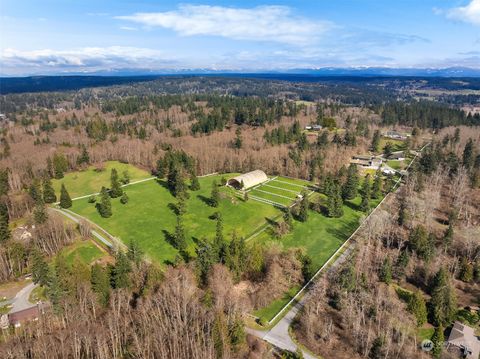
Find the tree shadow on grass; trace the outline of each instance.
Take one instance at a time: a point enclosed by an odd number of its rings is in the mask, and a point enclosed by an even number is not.
[[[175,249],[176,247],[175,237],[174,234],[164,229],[162,231],[164,235],[166,242],[173,246]]]
[[[343,224],[340,228],[336,228],[332,227],[326,229],[326,231],[337,239],[343,241],[347,239],[354,232],[358,225],[358,223],[354,222],[353,223]]]
[[[206,197],[202,195],[197,195],[197,199],[198,198],[207,205],[211,207],[212,207],[212,202],[210,198],[208,197]]]
[[[270,218],[266,217],[265,218],[266,222],[270,225],[274,227],[276,227],[278,224],[279,223],[274,220]]]
[[[177,205],[173,203],[170,203],[166,206],[171,210],[172,210],[173,213],[178,216],[180,214],[179,209]]]
[[[349,200],[345,200],[347,201],[344,201],[344,205],[345,205],[351,209],[355,211],[360,211],[360,206],[354,203]]]
[[[161,186],[167,189],[168,190],[169,190],[168,185],[166,181],[162,179],[156,179],[155,182]]]

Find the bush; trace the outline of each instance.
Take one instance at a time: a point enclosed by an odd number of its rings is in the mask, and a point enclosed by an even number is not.
[[[122,197],[121,195],[120,202],[123,204],[127,204],[129,200],[129,198],[127,194],[125,193],[127,192],[123,192]]]

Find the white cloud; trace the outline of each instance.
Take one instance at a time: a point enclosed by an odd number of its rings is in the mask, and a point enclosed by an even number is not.
[[[58,72],[72,72],[76,71],[89,72],[104,70],[113,70],[127,68],[158,68],[162,67],[167,68],[176,62],[171,59],[166,61],[166,56],[163,52],[156,50],[144,48],[114,46],[102,48],[100,47],[90,47],[65,50],[54,50],[48,49],[28,51],[23,51],[12,49],[4,49],[0,54],[0,60],[3,69],[10,70],[16,72],[27,71],[31,73],[36,71],[45,72],[53,71]]]
[[[121,30],[132,31],[137,31],[138,29],[134,27],[126,26],[121,26],[120,28]]]
[[[161,27],[173,30],[183,36],[205,35],[218,36],[240,40],[269,41],[290,44],[304,45],[316,40],[321,34],[332,28],[333,24],[327,21],[313,21],[293,14],[290,8],[283,6],[260,6],[252,8],[237,8],[203,5],[181,5],[177,10],[173,11],[150,13],[137,13],[126,16],[118,16],[117,19],[132,21],[150,27]]]
[[[471,23],[475,25],[480,25],[480,0],[472,0],[469,4],[465,6],[453,8],[447,11],[447,17],[453,19],[457,20]]]

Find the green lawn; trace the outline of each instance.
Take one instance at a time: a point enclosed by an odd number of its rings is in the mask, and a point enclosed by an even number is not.
[[[427,339],[431,339],[434,333],[435,329],[432,327],[422,327],[417,329],[417,336],[420,340],[421,341]]]
[[[404,161],[394,160],[389,160],[388,162],[387,160],[387,165],[392,168],[396,170],[400,170],[404,168]]]
[[[112,207],[113,215],[109,218],[102,218],[98,213],[94,204],[88,203],[88,199],[75,200],[71,210],[88,218],[119,238],[126,244],[135,239],[148,256],[161,262],[173,261],[177,255],[177,251],[169,242],[174,231],[176,218],[173,207],[177,201],[166,188],[163,181],[152,180],[127,187],[125,189],[130,199],[126,205],[122,205],[118,198],[112,200]],[[222,199],[218,208],[209,207],[208,202],[210,196],[212,183],[215,179],[219,184],[221,178],[229,175],[218,175],[199,178],[201,187],[199,191],[191,192],[186,204],[187,212],[184,216],[184,221],[190,254],[194,255],[194,242],[202,237],[213,238],[215,231],[216,221],[210,217],[218,211],[222,214],[225,236],[229,237],[234,229],[239,236],[248,237],[267,221],[267,218],[274,218],[280,214],[279,209],[267,204],[258,202],[251,199],[245,202],[236,197],[236,193],[224,187],[221,188]]]
[[[131,182],[147,178],[152,176],[148,172],[138,168],[129,164],[121,163],[117,161],[109,161],[104,164],[102,172],[97,171],[95,166],[90,166],[86,171],[66,173],[64,178],[60,179],[54,179],[52,183],[58,198],[59,197],[61,184],[64,183],[69,193],[72,198],[93,193],[99,192],[102,186],[109,187],[111,170],[115,167],[121,179],[123,176],[123,172],[128,171]]]
[[[383,153],[383,149],[388,142],[390,142],[393,146],[393,151],[399,151],[404,150],[404,142],[403,140],[387,138],[388,137],[382,137],[380,141],[379,147],[379,151]]]
[[[309,218],[305,223],[295,221],[293,231],[280,239],[272,239],[271,235],[267,231],[258,236],[258,240],[263,242],[274,241],[282,244],[285,248],[298,247],[303,247],[310,256],[316,269],[320,268],[338,248],[353,232],[358,227],[360,218],[365,215],[356,208],[362,200],[358,197],[344,205],[344,215],[340,218],[329,218],[315,211],[309,211]],[[372,207],[380,201],[372,201]]]
[[[253,312],[254,315],[261,319],[262,322],[268,322],[294,297],[301,288],[302,287],[297,285],[291,288],[286,292],[282,298],[273,301],[267,306],[263,308],[257,310]]]
[[[67,263],[72,264],[77,256],[78,256],[81,261],[86,264],[90,264],[96,260],[105,256],[106,254],[103,252],[90,240],[80,241],[80,240],[67,247],[63,249],[62,253],[65,255],[65,259]]]

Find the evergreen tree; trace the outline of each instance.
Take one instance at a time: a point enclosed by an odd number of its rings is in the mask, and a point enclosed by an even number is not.
[[[405,273],[406,268],[409,262],[410,257],[407,249],[403,249],[400,253],[395,264],[396,273],[396,277],[399,278],[403,277]]]
[[[470,138],[466,144],[463,153],[463,164],[465,168],[469,169],[473,166],[474,160],[474,147],[473,140]]]
[[[192,191],[196,191],[200,190],[200,184],[198,178],[194,173],[191,177],[191,183],[190,188]]]
[[[216,261],[217,255],[212,245],[205,239],[200,239],[195,249],[196,253],[196,260],[195,262],[197,274],[200,284],[203,286],[207,284],[209,274],[213,265]]]
[[[342,189],[342,196],[343,200],[350,200],[354,199],[357,195],[358,190],[359,180],[358,170],[356,164],[351,164],[348,168],[346,181]]]
[[[444,335],[444,329],[442,324],[440,324],[437,328],[436,326],[434,333],[432,337],[433,347],[432,354],[434,358],[440,358],[443,351],[444,343],[445,340]]]
[[[176,249],[178,249],[181,254],[185,252],[187,247],[186,239],[185,230],[183,222],[183,218],[181,215],[177,215],[176,218],[176,224],[174,236],[175,245]]]
[[[405,201],[400,201],[398,217],[397,222],[400,226],[403,226],[406,222],[408,217],[407,213],[407,209]]]
[[[97,295],[98,300],[100,304],[104,307],[108,305],[110,294],[110,282],[109,277],[107,271],[99,264],[97,263],[92,266],[91,273],[91,280],[90,278],[92,289]]]
[[[42,286],[47,286],[49,279],[49,269],[48,265],[43,256],[39,250],[35,248],[32,252],[31,259],[31,267],[32,279],[33,283],[38,284]]]
[[[60,179],[64,177],[64,172],[66,172],[68,168],[68,162],[64,155],[60,153],[55,153],[53,157],[53,165],[54,175],[56,179]]]
[[[0,244],[5,242],[7,241],[11,238],[11,234],[9,226],[9,218],[8,209],[6,204],[2,202],[0,202]]]
[[[235,139],[233,143],[233,147],[236,149],[241,149],[242,147],[242,142],[243,144],[241,133],[241,129],[239,128],[237,128],[235,133],[236,135]]]
[[[378,169],[376,173],[372,187],[372,191],[371,196],[372,199],[377,199],[381,197],[382,191],[382,174],[380,169]]]
[[[387,142],[383,149],[383,153],[385,157],[385,158],[389,158],[392,155],[393,151],[393,146],[391,142]]]
[[[70,208],[72,205],[72,201],[68,192],[66,189],[65,185],[62,183],[61,187],[60,198],[60,207],[63,208]]]
[[[137,265],[140,263],[143,257],[143,251],[140,247],[137,240],[131,240],[128,245],[127,256],[128,259],[133,262]]]
[[[39,203],[39,202],[43,201],[41,188],[39,180],[35,178],[29,188],[29,194],[35,203]]]
[[[457,309],[456,298],[454,288],[452,288],[448,275],[445,269],[441,268],[437,273],[434,279],[431,298],[432,317],[434,325],[449,325],[454,320]]]
[[[220,200],[220,195],[217,183],[216,181],[213,181],[212,186],[210,201],[210,203],[212,207],[218,207]]]
[[[218,211],[216,214],[216,228],[215,237],[213,245],[214,250],[218,261],[224,263],[225,259],[225,254],[226,246],[225,239],[223,233],[223,220],[222,216]]]
[[[381,281],[387,284],[390,284],[392,280],[392,266],[391,261],[389,257],[386,257],[382,264],[380,271],[379,278]]]
[[[123,192],[120,199],[121,204],[127,204],[129,200],[129,198],[126,192]]]
[[[42,224],[46,222],[48,218],[48,216],[47,212],[43,199],[39,201],[38,201],[35,207],[33,214],[34,218],[34,222],[37,224]]]
[[[43,181],[43,198],[44,202],[48,204],[56,202],[57,198],[50,179],[48,178]]]
[[[341,188],[338,183],[334,183],[330,185],[327,201],[326,207],[327,211],[327,214],[329,217],[338,218],[343,216],[343,202],[341,194]]]
[[[112,283],[114,288],[128,288],[130,285],[130,278],[129,274],[131,271],[131,266],[129,261],[126,255],[120,250],[115,254],[115,265],[112,272]]]
[[[306,222],[308,219],[309,202],[308,198],[307,193],[303,192],[302,195],[302,199],[300,203],[300,206],[298,216],[298,220],[301,222]]]
[[[100,192],[100,202],[96,204],[98,212],[102,217],[107,218],[112,216],[111,202],[109,194],[106,188],[104,187],[103,186]]]
[[[48,276],[48,282],[46,286],[46,295],[53,307],[55,312],[59,313],[60,309],[60,302],[64,294],[60,285],[59,279],[55,267],[54,267],[49,270]]]
[[[379,147],[381,138],[381,135],[379,130],[375,130],[372,140],[372,142],[371,147],[372,151],[377,152],[379,151]]]
[[[459,279],[463,281],[464,282],[468,283],[472,282],[474,275],[474,268],[472,264],[468,262],[468,261],[464,256],[461,261],[460,268]]]
[[[320,148],[324,148],[328,146],[329,141],[328,134],[328,130],[324,130],[318,135],[317,140],[317,146]]]
[[[114,167],[111,171],[111,184],[110,195],[113,199],[114,198],[120,197],[123,193],[123,192],[119,179],[117,171]]]
[[[370,203],[371,193],[370,174],[367,174],[367,175],[364,180],[361,191],[361,200],[360,207],[361,211],[366,212],[370,209]]]
[[[443,238],[443,242],[446,248],[448,248],[451,244],[453,240],[454,231],[452,223],[450,223],[445,233]]]
[[[434,244],[433,237],[429,235],[425,228],[421,225],[417,225],[411,232],[409,236],[409,246],[412,250],[416,252],[419,257],[428,262],[432,257],[435,249]]]
[[[81,154],[77,159],[77,164],[80,165],[84,164],[88,164],[90,163],[90,159],[89,154],[85,145],[82,145],[82,150]]]
[[[408,309],[415,317],[417,322],[417,326],[420,327],[427,322],[427,314],[428,314],[425,300],[420,290],[416,290],[410,297],[408,303]]]

